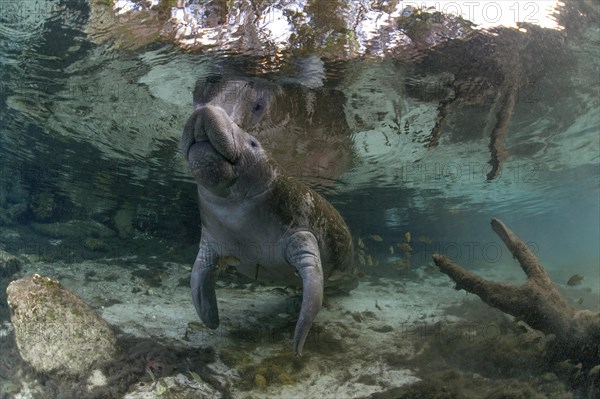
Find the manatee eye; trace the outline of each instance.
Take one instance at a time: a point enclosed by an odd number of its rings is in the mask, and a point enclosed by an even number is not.
[[[255,140],[250,140],[250,145],[254,148],[258,147],[258,142]]]

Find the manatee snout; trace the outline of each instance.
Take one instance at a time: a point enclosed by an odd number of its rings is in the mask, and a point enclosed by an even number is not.
[[[191,164],[194,160],[190,158],[192,148],[197,144],[203,145],[208,144],[220,155],[230,163],[235,163],[239,155],[237,147],[236,138],[238,128],[231,120],[224,110],[218,107],[207,105],[199,108],[192,114],[186,123],[180,144],[180,149]]]
[[[225,195],[237,179],[236,168],[239,168],[239,163],[244,133],[231,120],[224,110],[218,107],[206,105],[199,108],[192,114],[186,123],[180,143],[180,150],[186,158],[199,185],[219,195]]]

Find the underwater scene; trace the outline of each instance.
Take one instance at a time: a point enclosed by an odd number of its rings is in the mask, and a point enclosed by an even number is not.
[[[312,0],[2,0],[0,10],[0,398],[295,398],[600,399],[600,3],[596,0],[486,1]]]

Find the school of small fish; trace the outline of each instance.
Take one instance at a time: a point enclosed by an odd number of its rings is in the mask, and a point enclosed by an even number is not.
[[[408,231],[403,234],[403,241],[394,244],[390,244],[388,248],[389,255],[393,256],[397,254],[402,257],[387,264],[396,270],[406,270],[411,268],[410,259],[413,253],[413,249],[411,245],[412,237],[412,233]],[[366,246],[364,237],[359,237],[357,240],[357,259],[360,266],[376,267],[380,265],[380,260],[376,258],[372,255],[367,253],[367,246]],[[384,242],[384,238],[379,234],[374,233],[367,236],[368,240],[378,243]],[[431,244],[432,240],[427,235],[418,235],[418,241],[427,244]]]

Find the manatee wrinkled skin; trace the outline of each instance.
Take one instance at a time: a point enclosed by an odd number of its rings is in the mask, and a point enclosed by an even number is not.
[[[302,304],[294,335],[293,350],[301,354],[308,332],[322,304],[324,284],[335,286],[353,281],[353,249],[351,236],[345,223],[337,211],[317,193],[295,180],[284,175],[266,153],[257,139],[240,128],[222,108],[204,104],[197,108],[186,123],[179,147],[189,163],[191,171],[197,183],[202,227],[198,254],[192,270],[191,285],[193,300],[197,312],[204,324],[213,329],[219,326],[219,318],[215,290],[215,271],[221,257],[235,257],[239,262],[238,271],[251,278],[268,283],[303,286]]]
[[[257,138],[269,154],[287,174],[312,184],[324,184],[336,179],[350,168],[352,155],[350,135],[344,111],[344,95],[339,91],[323,87],[317,88],[309,88],[296,82],[277,82],[255,77],[246,77],[211,75],[197,81],[193,98],[196,109],[206,105],[218,106],[223,109],[236,125]]]

